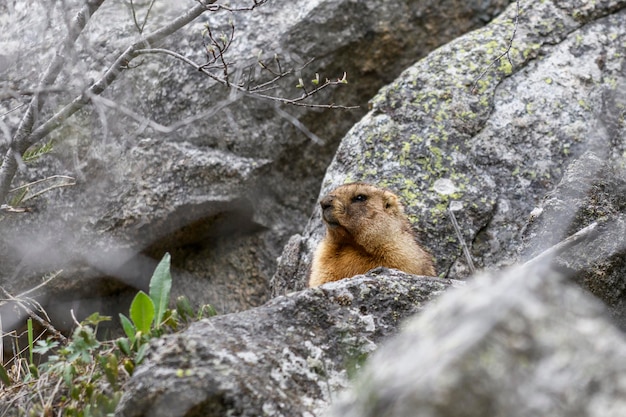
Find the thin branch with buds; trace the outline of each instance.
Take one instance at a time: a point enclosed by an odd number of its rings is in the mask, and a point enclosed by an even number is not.
[[[224,55],[231,46],[235,30],[234,24],[231,20],[230,27],[231,31],[230,36],[222,35],[219,39],[214,36],[209,24],[205,24],[205,31],[203,34],[203,42],[208,61],[200,67],[206,70],[217,68],[222,69],[226,86],[230,88],[229,75],[228,70],[229,66],[225,60]],[[206,43],[206,36],[208,36],[210,42]],[[219,66],[214,64],[219,61]]]
[[[304,102],[308,98],[331,86],[335,86],[347,83],[347,73],[343,74],[342,78],[332,81],[327,79],[322,83],[312,90],[308,91],[296,98],[287,98],[260,93],[253,88],[247,88],[243,85],[230,82],[227,80],[214,74],[199,64],[180,54],[170,50],[158,48],[152,49],[143,49],[135,51],[136,54],[163,54],[175,57],[180,60],[206,75],[215,81],[223,85],[250,96],[290,105],[314,108],[337,109],[355,109],[359,106],[348,106],[333,104],[316,104]],[[281,75],[281,78],[293,72],[293,69]]]

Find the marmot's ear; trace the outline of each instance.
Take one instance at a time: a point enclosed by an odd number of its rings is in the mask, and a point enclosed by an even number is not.
[[[388,192],[384,192],[383,199],[384,209],[387,211],[393,212],[397,211],[398,204],[398,200],[396,196],[393,194]]]

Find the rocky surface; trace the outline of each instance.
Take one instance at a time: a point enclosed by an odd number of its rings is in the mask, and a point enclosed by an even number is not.
[[[276,298],[263,306],[239,313],[216,317],[196,323],[185,332],[156,340],[152,346],[152,353],[134,375],[116,413],[119,417],[144,416],[208,416],[238,415],[243,416],[308,416],[321,415],[340,388],[347,386],[349,376],[354,373],[383,340],[396,332],[402,320],[424,309],[428,302],[450,287],[450,281],[433,278],[412,276],[396,271],[378,268],[365,275]]]
[[[623,166],[599,157],[591,152],[587,152],[570,165],[558,186],[535,209],[528,225],[524,231],[525,245],[521,255],[527,259],[539,255],[568,236],[590,226],[597,225],[592,232],[582,241],[570,248],[557,254],[553,261],[559,269],[603,301],[609,307],[613,318],[621,329],[626,329],[626,302],[625,257],[626,245],[623,238],[626,233],[626,174]]]
[[[263,82],[268,76],[257,63],[258,58],[276,71],[275,53],[283,69],[300,68],[312,58],[316,61],[281,81],[273,93],[287,97],[298,97],[302,92],[295,87],[300,76],[308,83],[318,72],[323,79],[348,75],[349,85],[318,96],[318,101],[360,106],[360,110],[344,111],[287,107],[234,94],[171,56],[149,54],[135,59],[103,96],[106,100],[72,117],[53,136],[53,152],[24,166],[14,186],[60,174],[75,178],[77,185],[55,189],[18,206],[29,213],[1,212],[0,284],[14,294],[39,284],[43,275],[63,268],[63,273],[41,293],[41,300],[54,299],[55,303],[44,303],[60,328],[72,326],[68,308],[73,308],[80,319],[96,307],[104,314],[114,314],[118,308],[126,309],[123,297],[145,286],[155,264],[166,250],[172,253],[176,282],[173,290],[188,295],[194,304],[212,303],[222,314],[259,305],[269,299],[268,282],[275,270],[276,260],[289,236],[301,229],[317,196],[320,181],[341,137],[365,111],[366,103],[384,83],[390,82],[401,70],[436,47],[485,22],[501,10],[508,1],[381,2],[354,2],[342,0],[271,1],[249,13],[209,12],[160,45],[204,63],[202,30],[208,23],[215,34],[230,33],[229,18],[235,23],[235,39],[229,50],[232,76]],[[80,0],[55,3],[53,8],[44,2],[1,4],[0,77],[5,99],[1,105],[5,137],[19,125],[20,111],[64,33],[68,16],[60,7],[67,6],[73,15]],[[42,121],[95,81],[121,51],[140,37],[127,4],[108,1],[94,14],[40,113]],[[144,34],[157,29],[197,2],[156,2],[149,15]],[[140,25],[149,5],[135,2]],[[52,180],[31,189],[31,194],[52,184]],[[5,152],[7,139],[1,139],[0,151]],[[238,2],[237,6],[247,6],[253,2]]]
[[[425,416],[557,416],[623,416],[626,412],[626,382],[623,377],[626,367],[626,347],[624,335],[610,323],[600,303],[584,293],[577,287],[564,281],[563,276],[540,265],[538,269],[518,268],[478,279],[466,287],[448,292],[417,317],[408,323],[402,333],[379,349],[369,360],[354,387],[337,402],[329,416],[353,417],[382,416],[394,417]]]
[[[516,262],[522,242],[522,233],[531,212],[558,183],[569,164],[587,150],[593,150],[605,158],[616,158],[624,153],[624,125],[618,121],[621,113],[619,98],[625,75],[623,68],[625,2],[546,1],[523,4],[519,16],[515,4],[487,26],[448,43],[405,71],[371,101],[372,110],[345,136],[323,181],[321,195],[340,184],[351,181],[365,181],[388,187],[403,198],[421,241],[436,256],[439,274],[459,279],[470,274],[448,214],[448,207],[455,215],[478,268],[499,268]],[[318,209],[301,235],[292,238],[274,280],[274,293],[303,287],[313,251],[323,232]],[[506,55],[510,39],[514,35],[512,46]]]

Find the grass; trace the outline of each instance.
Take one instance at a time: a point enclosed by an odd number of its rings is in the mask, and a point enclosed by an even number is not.
[[[5,363],[0,365],[0,416],[76,416],[85,417],[112,416],[122,396],[124,383],[131,377],[136,367],[141,364],[149,348],[149,340],[185,328],[192,321],[217,314],[211,306],[205,305],[196,312],[185,297],[178,298],[173,309],[168,309],[172,280],[170,269],[170,255],[166,254],[155,270],[150,281],[149,294],[139,291],[130,305],[129,317],[120,314],[120,320],[125,336],[113,340],[99,341],[96,336],[99,324],[113,318],[95,313],[78,323],[69,338],[47,330],[35,337],[33,329],[32,317],[27,320],[27,346],[16,349],[17,353]]]

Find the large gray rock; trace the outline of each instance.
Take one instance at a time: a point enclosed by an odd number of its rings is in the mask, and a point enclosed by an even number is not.
[[[565,238],[564,234],[571,235],[582,229],[596,226],[591,233],[575,245],[557,253],[553,261],[554,265],[603,301],[609,307],[613,317],[622,329],[626,329],[626,243],[624,239],[626,232],[626,177],[622,160],[618,161],[608,161],[589,151],[572,163],[555,189],[534,209],[528,225],[524,231],[525,242],[521,255],[526,259],[541,256]]]
[[[209,12],[159,46],[204,63],[202,31],[208,22],[215,33],[229,32],[228,19],[235,20],[235,40],[230,48],[231,74],[261,81],[268,79],[256,61],[259,57],[270,67],[277,53],[283,68],[298,68],[314,57],[316,61],[279,82],[274,94],[297,98],[302,92],[295,87],[300,76],[308,83],[317,71],[323,79],[339,77],[346,71],[350,84],[321,94],[318,101],[361,106],[361,110],[347,111],[286,107],[235,94],[169,55],[143,55],[132,62],[103,96],[117,105],[117,111],[101,102],[75,115],[50,137],[55,140],[54,152],[24,167],[14,185],[61,173],[77,178],[77,185],[53,190],[25,204],[30,213],[0,213],[0,284],[14,294],[39,283],[42,275],[61,268],[65,272],[44,289],[42,297],[49,297],[67,325],[71,326],[69,306],[81,317],[97,306],[105,314],[114,313],[124,303],[94,303],[95,299],[144,288],[157,260],[168,250],[172,253],[176,282],[173,290],[187,294],[194,304],[211,303],[221,312],[232,312],[259,305],[269,299],[268,282],[275,270],[276,260],[289,236],[302,228],[315,201],[321,178],[342,136],[363,114],[369,97],[411,63],[439,45],[489,20],[509,1],[433,2],[418,1],[354,2],[342,0],[273,1],[249,13]],[[10,2],[1,4],[0,69],[6,99],[0,105],[8,133],[20,123],[20,106],[27,103],[45,62],[51,59],[66,28],[65,4],[73,15],[80,0],[50,4],[36,2],[31,6]],[[42,121],[90,85],[126,46],[140,38],[126,3],[105,2],[92,18],[40,114]],[[156,2],[144,32],[152,32],[197,2]],[[147,4],[137,9],[140,22],[147,11]],[[138,121],[132,114],[157,122]],[[6,151],[6,142],[1,139],[0,151]]]
[[[334,398],[337,390],[347,386],[348,378],[377,347],[381,341],[395,333],[402,320],[424,309],[426,304],[450,286],[450,282],[434,278],[410,276],[397,271],[379,268],[365,275],[277,298],[263,306],[240,313],[214,317],[197,323],[184,332],[153,341],[151,354],[132,377],[116,413],[119,417],[200,416],[319,416]]]
[[[381,90],[371,102],[372,109],[344,138],[322,184],[321,196],[339,184],[351,181],[364,181],[386,186],[400,195],[424,245],[432,250],[441,276],[463,278],[470,273],[447,211],[448,207],[454,212],[476,265],[480,268],[498,268],[516,262],[527,218],[546,193],[558,183],[567,166],[585,151],[602,149],[603,158],[622,155],[625,148],[623,123],[603,124],[605,113],[621,115],[619,101],[606,99],[621,93],[626,75],[622,65],[626,35],[624,1],[581,2],[577,1],[544,1],[524,3],[518,17],[515,3],[487,26],[463,36],[438,49],[402,73],[398,79]],[[303,287],[313,251],[323,232],[318,208],[302,234],[291,239],[274,278],[273,290],[276,294]],[[514,34],[509,55],[504,54]]]
[[[576,417],[589,416],[616,417],[626,415],[626,341],[622,333],[610,323],[601,305],[577,287],[563,281],[563,277],[540,264],[539,268],[518,268],[478,279],[464,288],[449,291],[415,319],[408,323],[401,333],[371,356],[362,373],[357,376],[354,387],[337,402],[329,416],[354,417],[385,416],[389,417],[500,416],[519,417],[542,416]]]

